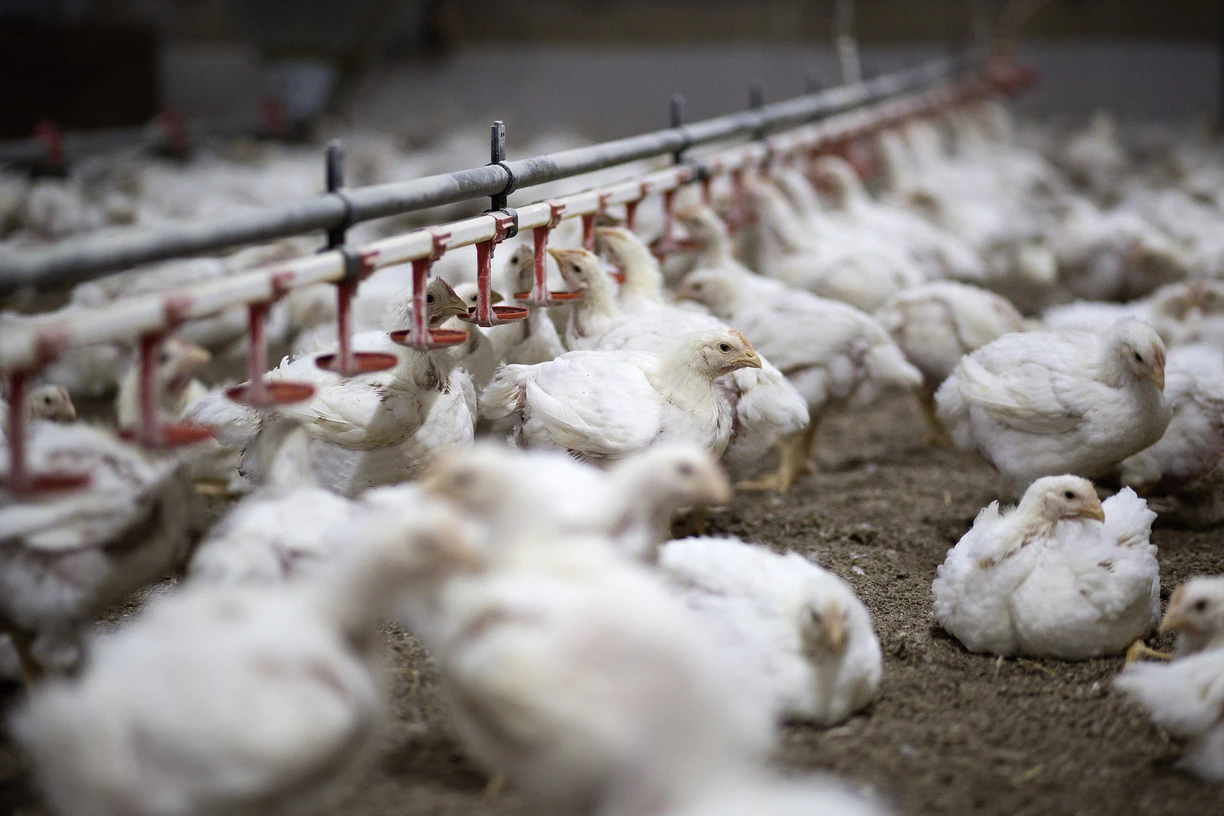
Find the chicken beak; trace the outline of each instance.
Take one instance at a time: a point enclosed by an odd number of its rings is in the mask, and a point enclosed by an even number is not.
[[[1188,621],[1180,610],[1171,607],[1166,613],[1159,625],[1158,630],[1159,633],[1179,632],[1187,628]]]
[[[828,643],[833,651],[838,652],[842,650],[845,640],[845,623],[844,616],[841,610],[837,608],[830,608],[825,620],[825,630]]]
[[[751,368],[760,369],[762,365],[759,355],[752,349],[746,351],[738,357],[734,358],[732,362],[735,368]]]
[[[1179,586],[1172,596],[1167,610],[1158,627],[1158,633],[1176,632],[1186,627],[1188,621],[1182,610],[1182,601],[1184,594],[1184,587]]]
[[[610,270],[608,274],[617,284],[623,284],[626,279],[625,273],[619,270]]]
[[[452,293],[451,297],[439,312],[439,318],[444,319],[454,316],[460,316],[468,314],[469,308],[465,301],[456,294]]]
[[[721,506],[729,504],[733,497],[733,490],[730,480],[724,471],[720,469],[711,475],[710,479],[704,487],[706,491],[705,496],[710,506]]]
[[[185,352],[182,358],[182,364],[181,373],[185,376],[190,376],[210,363],[212,358],[210,352],[206,349],[192,345],[187,345]]]
[[[490,300],[492,304],[496,304],[501,303],[505,301],[505,297],[500,293],[494,290],[490,290]]]
[[[1103,523],[1106,517],[1102,506],[1098,500],[1093,506],[1086,508],[1083,514],[1083,518],[1093,519]]]
[[[1162,358],[1158,358],[1156,363],[1153,367],[1150,375],[1152,379],[1163,392],[1165,385],[1165,379],[1164,362]]]

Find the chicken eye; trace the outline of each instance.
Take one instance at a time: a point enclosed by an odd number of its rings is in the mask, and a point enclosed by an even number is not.
[[[1069,500],[1076,498],[1074,492],[1070,491],[1067,491],[1064,493],[1064,497]]]
[[[431,304],[435,302],[435,297],[432,295],[427,295],[427,303]]]
[[[679,465],[678,470],[679,474],[686,477],[692,476],[694,472],[694,469],[692,465],[688,463],[683,463]]]
[[[721,343],[719,346],[719,350],[722,352],[727,353],[731,351],[731,346],[726,343]]]
[[[572,272],[576,274],[580,274],[581,270],[580,268],[577,264],[573,264],[575,265],[572,265]]]
[[[1141,354],[1137,352],[1134,353],[1134,358],[1137,362],[1141,364],[1144,362],[1143,358]]]
[[[512,265],[518,265],[519,261],[519,257],[517,256],[512,256],[508,262]]]
[[[167,352],[163,352],[158,355],[157,361],[158,360],[159,365],[164,365],[169,362],[170,358],[169,354]]]
[[[701,291],[703,287],[703,284],[699,283],[695,283],[692,287],[694,291]]]
[[[1204,599],[1200,599],[1194,603],[1194,609],[1199,612],[1205,611],[1208,605],[1207,601]]]

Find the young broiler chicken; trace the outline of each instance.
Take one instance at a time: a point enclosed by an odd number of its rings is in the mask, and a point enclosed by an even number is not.
[[[671,539],[671,519],[682,507],[727,505],[731,498],[730,482],[708,452],[691,444],[661,445],[623,460],[604,472],[556,451],[524,451],[480,441],[473,447],[446,457],[424,480],[425,490],[455,502],[466,514],[513,539],[539,535],[606,536],[621,553],[646,562],[656,561],[658,547]]]
[[[1171,349],[1168,356],[1164,394],[1172,413],[1168,426],[1157,442],[1123,461],[1119,468],[1121,481],[1143,495],[1175,492],[1212,472],[1224,457],[1224,353],[1220,349],[1206,346],[1185,346]]]
[[[936,281],[909,288],[894,296],[875,313],[874,317],[888,332],[909,361],[922,373],[923,383],[919,396],[927,426],[928,443],[951,444],[935,414],[935,392],[955,369],[962,357],[1007,333],[1025,330],[1024,318],[1005,298],[981,288],[949,281]]]
[[[354,349],[394,353],[400,362],[392,369],[344,378],[316,366],[317,354],[284,361],[266,377],[270,381],[310,382],[316,390],[309,400],[280,408],[281,413],[300,422],[310,437],[311,466],[323,487],[351,497],[367,487],[410,480],[420,474],[442,453],[472,442],[478,406],[470,375],[457,367],[449,349],[422,351],[393,344],[385,332],[371,332],[353,337]],[[188,414],[196,421],[216,428],[219,441],[228,446],[247,450],[270,416],[216,395],[194,405]],[[448,316],[465,307],[457,298],[435,302],[428,319]],[[258,457],[243,455],[242,474],[258,485],[262,481]]]
[[[1173,661],[1165,665],[1132,662],[1114,679],[1114,687],[1145,708],[1155,724],[1176,737],[1186,741],[1180,764],[1192,773],[1210,782],[1224,782],[1224,579],[1198,577],[1177,588],[1159,630],[1179,632],[1179,638]]]
[[[286,815],[327,811],[340,805],[356,772],[372,754],[386,713],[375,634],[400,593],[426,593],[442,577],[475,564],[476,552],[455,526],[459,519],[437,507],[415,516],[373,517],[345,531],[349,554],[315,581],[266,586],[196,586],[155,600],[133,624],[100,642],[87,670],[78,678],[41,688],[14,719],[15,733],[32,758],[39,778],[55,812],[68,816],[162,816],[169,813]]]
[[[1091,483],[1077,476],[1041,477],[1030,486],[1016,508],[1004,514],[996,501],[979,513],[972,529],[950,550],[933,583],[934,620],[972,652],[1079,660],[1120,653],[1155,627],[1160,611],[1159,574],[1155,546],[1149,543],[1151,525],[1156,516],[1128,487],[1101,504]]]
[[[725,660],[697,619],[648,572],[597,540],[539,538],[502,554],[500,567],[483,576],[455,583],[443,594],[438,627],[426,626],[428,645],[441,666],[455,731],[471,756],[488,769],[502,773],[531,806],[554,813],[619,812],[617,796],[631,790],[650,803],[665,802],[669,791],[697,786],[713,769],[760,761],[773,731],[766,707],[737,689]]]
[[[580,460],[596,463],[611,462],[663,442],[685,440],[700,444],[718,458],[726,448],[732,432],[733,413],[714,383],[718,378],[741,368],[759,368],[762,364],[751,343],[737,331],[723,329],[692,334],[665,353],[572,351],[550,362],[534,366],[503,365],[482,396],[482,415],[493,420],[514,416],[516,420],[512,436],[518,446],[566,450]]]
[[[780,369],[806,400],[811,420],[804,432],[792,436],[784,446],[779,471],[759,485],[787,491],[800,470],[809,463],[820,419],[829,409],[852,400],[869,401],[883,385],[917,390],[923,377],[905,358],[882,327],[868,315],[844,303],[824,299],[754,274],[699,269],[689,274],[677,289],[677,296],[698,301],[708,307],[714,315],[761,338]]]
[[[234,584],[270,584],[298,578],[316,572],[334,553],[332,548],[345,542],[334,529],[355,520],[358,503],[318,486],[318,480],[310,466],[310,439],[294,420],[280,419],[271,423],[259,437],[254,455],[267,463],[260,466],[265,478],[260,488],[237,504],[201,540],[190,563],[188,576],[193,583]]]
[[[882,257],[856,235],[845,236],[833,226],[817,233],[797,215],[781,191],[764,179],[750,178],[746,186],[749,198],[758,215],[763,247],[761,272],[790,286],[807,290],[819,296],[842,301],[865,311],[872,311],[897,292],[922,281],[922,274],[913,264]]]
[[[461,321],[457,316],[443,325],[447,328],[461,329],[468,331],[468,341],[451,349],[457,366],[465,370],[471,375],[473,384],[478,394],[489,383],[500,361],[496,349],[483,328]],[[454,294],[471,310],[475,310],[478,300],[478,284],[471,282],[466,282],[455,287]],[[504,301],[504,296],[497,292],[491,290],[490,303],[499,303]]]
[[[838,155],[821,156],[813,165],[812,172],[816,184],[835,213],[886,241],[891,239],[904,249],[919,266],[928,280],[950,279],[967,282],[980,282],[987,275],[982,260],[969,244],[908,210],[874,201],[869,195],[851,164]]]
[[[550,312],[557,311],[557,306],[546,309],[536,307],[531,309],[526,320],[487,329],[488,335],[494,346],[496,359],[504,363],[533,365],[554,359],[564,353],[566,349]],[[507,281],[507,287],[514,293],[531,292],[534,282],[534,249],[525,242],[515,249],[507,260],[504,271]]]
[[[1118,321],[1104,336],[1083,332],[1023,332],[1004,335],[965,357],[936,393],[937,416],[958,448],[978,451],[1018,493],[1039,477],[1067,473],[1093,478],[1109,472],[1127,457],[1157,442],[1169,424],[1171,411],[1164,395],[1165,346],[1151,326],[1136,320]]]
[[[99,613],[133,591],[177,568],[185,560],[197,521],[195,497],[178,458],[144,451],[92,426],[39,423],[29,437],[29,467],[34,471],[86,472],[92,481],[81,489],[17,497],[0,491],[0,627],[11,636],[28,682],[48,670],[65,670],[79,660],[78,635]]]
[[[768,701],[778,721],[801,719],[827,726],[837,724],[868,704],[877,693],[882,670],[882,653],[867,610],[846,582],[795,553],[781,554],[732,538],[687,538],[668,542],[659,553],[659,568],[672,588],[707,624],[743,671],[743,682],[752,694]]]
[[[177,422],[186,409],[207,395],[208,389],[193,376],[211,361],[211,354],[205,349],[174,337],[164,340],[157,352],[155,390],[157,400],[158,420],[165,422]],[[141,423],[140,394],[140,364],[134,361],[122,377],[115,403],[116,421],[119,428],[129,430],[137,428]]]
[[[30,389],[26,399],[26,412],[29,419],[35,421],[57,421],[66,422],[76,419],[75,407],[66,389],[57,385],[41,385]],[[0,399],[0,444],[4,441],[8,428],[10,407],[7,399]]]
[[[692,333],[729,328],[727,324],[695,308],[663,303],[661,274],[649,251],[633,233],[614,228],[606,233],[602,243],[623,266],[627,287],[632,284],[639,306],[635,312],[622,313],[597,343],[597,350],[665,352]],[[803,430],[808,425],[809,415],[802,396],[775,366],[762,356],[760,369],[741,369],[717,380],[716,384],[733,411],[732,438],[723,457],[733,473],[758,472],[761,459],[771,447]],[[602,274],[594,257],[577,249],[559,253],[570,261],[562,268],[566,277],[579,285],[589,277]]]

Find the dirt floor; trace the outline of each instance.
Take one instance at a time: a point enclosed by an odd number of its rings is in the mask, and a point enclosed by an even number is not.
[[[937,566],[983,506],[1003,488],[993,472],[981,464],[921,448],[921,422],[911,403],[896,398],[874,408],[829,420],[820,434],[821,473],[805,478],[788,497],[740,495],[728,512],[712,517],[712,528],[782,549],[802,551],[848,580],[871,610],[886,656],[881,696],[870,709],[831,731],[799,726],[786,728],[778,761],[789,770],[832,770],[891,800],[905,814],[1178,814],[1221,813],[1224,790],[1203,784],[1176,769],[1178,747],[1110,689],[1110,680],[1122,666],[1121,658],[1075,663],[999,659],[971,654],[931,625],[929,587]],[[528,814],[512,790],[492,798],[484,795],[486,779],[450,736],[432,662],[410,636],[398,631],[386,635],[394,673],[394,718],[383,757],[343,812],[349,816]],[[1159,524],[1153,538],[1159,547],[1164,600],[1177,584],[1193,574],[1224,571],[1222,532],[1170,529]],[[25,765],[10,743],[0,743],[0,812],[32,816],[45,812]],[[6,708],[19,700],[20,691],[10,688],[0,700]]]

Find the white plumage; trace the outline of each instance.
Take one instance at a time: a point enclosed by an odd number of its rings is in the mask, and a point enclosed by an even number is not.
[[[45,668],[64,669],[78,660],[76,643],[80,630],[107,607],[184,562],[197,520],[194,494],[178,459],[142,451],[100,430],[82,425],[63,426],[38,422],[29,434],[29,467],[34,471],[87,472],[92,480],[86,488],[24,497],[20,503],[5,493],[0,518],[0,625],[13,636],[28,675]]]
[[[1119,653],[1154,628],[1159,614],[1159,576],[1155,546],[1148,541],[1155,514],[1129,488],[1100,504],[1091,483],[1075,476],[1041,478],[1031,485],[1016,509],[1002,514],[996,501],[979,514],[972,529],[950,550],[933,583],[935,621],[972,651],[1004,655],[1022,654],[1078,660]]]
[[[513,438],[520,446],[562,449],[581,459],[593,462],[616,460],[660,442],[686,440],[702,445],[718,457],[724,452],[732,432],[732,412],[713,382],[719,377],[744,367],[760,368],[761,363],[751,344],[739,332],[722,330],[691,335],[667,353],[575,351],[538,366],[503,365],[482,396],[482,417],[495,420],[516,415]]]
[[[670,539],[671,521],[676,512],[685,507],[727,504],[731,498],[731,485],[718,465],[704,448],[689,444],[664,444],[626,458],[604,472],[557,451],[525,451],[480,441],[472,447],[444,459],[428,476],[423,486],[433,494],[450,499],[470,515],[491,527],[508,543],[538,536],[601,536],[610,539],[618,550],[633,558],[653,562],[658,547]]]
[[[1168,357],[1165,397],[1171,407],[1172,419],[1159,441],[1123,461],[1120,466],[1121,482],[1143,493],[1171,492],[1194,482],[1212,472],[1224,457],[1224,353],[1220,349],[1204,346],[1185,346],[1172,349]]]
[[[868,315],[847,304],[822,298],[751,273],[700,269],[688,274],[677,291],[678,296],[703,303],[718,317],[756,336],[770,349],[765,354],[805,400],[811,421],[802,437],[793,437],[784,451],[784,460],[776,477],[780,489],[787,490],[799,468],[809,461],[818,424],[826,410],[852,400],[868,402],[886,385],[914,389],[922,383],[921,374],[909,364],[883,328]]]
[[[1169,423],[1170,409],[1163,395],[1165,348],[1158,335],[1148,325],[1131,319],[1117,322],[1103,337],[1085,332],[1028,332],[1007,334],[966,356],[936,394],[938,418],[959,448],[978,451],[1019,493],[1040,476],[1071,473],[1089,478],[1106,474],[1127,457],[1158,441]]]
[[[384,714],[373,632],[397,591],[419,591],[474,554],[449,528],[452,517],[435,513],[398,527],[382,517],[349,533],[357,538],[356,551],[321,582],[252,587],[198,586],[154,601],[137,622],[99,643],[93,660],[81,678],[41,688],[16,719],[16,733],[33,758],[45,791],[59,813],[76,816],[163,816],[167,814],[299,814],[335,808],[352,772],[366,758]]]
[[[741,666],[746,693],[769,700],[777,720],[804,719],[823,725],[837,724],[868,704],[876,696],[882,671],[882,654],[867,610],[846,582],[794,552],[783,555],[733,538],[687,538],[669,542],[660,550],[659,567],[671,586],[718,636],[730,660]]]
[[[456,731],[471,754],[489,769],[501,771],[534,806],[554,811],[589,811],[630,783],[649,801],[656,802],[668,791],[707,777],[708,769],[759,757],[768,744],[772,726],[762,705],[739,691],[712,643],[681,603],[670,597],[653,576],[597,543],[571,539],[520,547],[514,561],[484,578],[456,583],[445,595],[443,625],[431,647],[443,670]]]
[[[1114,686],[1147,710],[1154,723],[1175,736],[1187,740],[1181,764],[1197,776],[1212,782],[1224,782],[1224,649],[1217,648],[1176,660],[1167,665],[1136,663],[1129,666],[1114,680]]]

